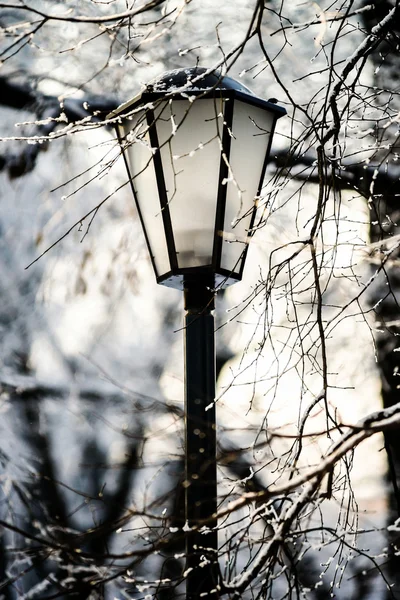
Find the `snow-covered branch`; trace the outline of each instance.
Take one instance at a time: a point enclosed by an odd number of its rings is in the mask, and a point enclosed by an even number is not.
[[[89,16],[74,14],[71,9],[67,10],[67,14],[50,14],[33,7],[24,2],[20,4],[0,3],[0,8],[9,10],[13,9],[40,16],[46,21],[60,21],[70,23],[101,24],[130,19],[145,12],[149,11],[165,3],[165,0],[150,0],[150,1],[139,6],[119,13],[114,13],[109,15]]]
[[[390,407],[373,413],[360,420],[354,425],[348,426],[348,431],[342,435],[334,442],[324,458],[316,465],[308,469],[306,473],[299,475],[280,485],[272,486],[262,491],[245,493],[238,499],[229,503],[228,507],[217,514],[220,518],[253,502],[268,502],[271,498],[281,496],[294,491],[305,484],[310,484],[310,489],[316,491],[322,479],[348,452],[352,451],[363,441],[377,433],[400,428],[400,403]],[[341,424],[341,429],[347,426]]]

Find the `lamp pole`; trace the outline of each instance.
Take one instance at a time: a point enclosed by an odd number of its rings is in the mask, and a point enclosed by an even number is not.
[[[214,291],[241,281],[250,239],[254,231],[257,203],[262,187],[276,121],[287,113],[284,108],[256,96],[245,86],[220,72],[196,66],[167,72],[146,86],[135,96],[108,115],[114,122],[133,194],[158,284],[185,291],[185,422],[186,426],[185,469],[185,516],[188,526],[186,556],[187,599],[198,600],[203,597],[218,598],[218,562],[215,391]]]
[[[218,540],[216,512],[217,508],[216,432],[215,387],[215,354],[214,331],[214,282],[212,278],[199,277],[186,279],[184,283],[185,315],[185,407],[186,426],[185,435],[185,516],[187,524],[194,529],[188,533],[186,545],[187,600],[197,600],[201,596],[217,598],[218,572]],[[207,519],[206,532],[201,531],[202,523]]]

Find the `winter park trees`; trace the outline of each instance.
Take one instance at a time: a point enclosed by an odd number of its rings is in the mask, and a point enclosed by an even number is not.
[[[257,230],[252,238],[244,281],[218,296],[218,447],[221,598],[400,598],[399,539],[400,469],[398,373],[399,295],[398,261],[399,7],[398,0],[329,2],[245,1],[217,4],[209,0],[176,0],[85,2],[26,1],[0,2],[1,63],[0,346],[1,431],[0,590],[6,600],[21,598],[177,598],[184,595],[184,525],[182,501],[182,356],[178,292],[156,288],[107,113],[117,104],[133,96],[143,83],[165,70],[199,64],[230,74],[264,97],[276,97],[290,115],[278,127],[262,196],[258,200]]]

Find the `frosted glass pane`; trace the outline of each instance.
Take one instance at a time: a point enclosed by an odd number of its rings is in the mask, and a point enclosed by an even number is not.
[[[250,224],[254,202],[268,145],[274,118],[271,114],[260,108],[235,100],[232,130],[233,136],[231,140],[230,165],[231,171],[228,183],[221,263],[221,267],[228,270],[237,272],[240,268],[240,260],[242,253],[246,246],[248,231]]]
[[[192,103],[185,100],[176,100],[157,111],[157,129],[169,205],[179,267],[184,268],[211,264],[214,238],[215,217],[220,163],[220,146],[218,126],[222,137],[223,118],[220,116],[222,111],[222,100],[212,99],[198,99]],[[174,134],[179,128],[179,135]]]
[[[127,152],[133,184],[148,237],[152,255],[154,260],[158,276],[168,272],[171,270],[164,230],[154,166],[148,133],[145,132],[147,127],[143,113],[139,113],[130,121],[125,122],[123,128],[124,135],[128,134],[128,142],[134,142],[129,145]]]

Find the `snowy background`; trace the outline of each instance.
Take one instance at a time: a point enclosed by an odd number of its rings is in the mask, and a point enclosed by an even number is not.
[[[111,130],[100,128],[53,141],[39,156],[33,172],[11,180],[5,171],[0,174],[0,255],[1,303],[0,310],[1,450],[4,454],[2,518],[23,522],[24,493],[18,493],[16,483],[27,492],[31,476],[40,478],[45,456],[51,457],[52,470],[71,528],[82,530],[98,525],[107,511],[100,499],[113,497],[121,484],[120,468],[134,452],[140,456],[131,477],[126,476],[124,502],[139,510],[150,505],[175,486],[180,475],[183,446],[183,383],[182,298],[180,292],[156,285],[128,185],[114,193],[127,180],[121,160],[110,170],[103,168],[116,145]],[[294,248],[286,244],[303,241],[310,231],[318,200],[318,185],[276,176],[271,168],[264,210],[265,223],[251,243],[244,279],[217,300],[217,344],[219,355],[227,358],[218,380],[218,433],[221,452],[245,447],[244,457],[263,486],[287,478],[290,453],[303,413],[322,389],[320,342],[315,322],[315,293],[308,249],[301,254],[276,276],[268,297],[264,283]],[[158,9],[140,16],[125,33],[124,46],[107,31],[97,38],[99,27],[48,22],[20,52],[2,65],[3,75],[17,74],[46,94],[61,97],[105,94],[125,102],[147,81],[168,69],[195,65],[216,66],[243,40],[254,8],[247,0],[221,4],[206,0],[199,3],[167,2],[171,17],[159,24],[146,24],[162,15]],[[375,359],[373,318],[363,312],[369,305],[363,290],[371,275],[368,246],[370,216],[365,199],[350,190],[328,197],[318,242],[324,298],[329,384],[328,404],[338,422],[349,425],[381,406],[380,381]],[[347,58],[364,38],[354,15],[334,42],[340,23],[323,24],[271,33],[286,24],[312,21],[321,8],[333,14],[342,3],[295,2],[284,5],[284,20],[271,11],[263,24],[264,39],[287,96],[264,61],[256,39],[250,40],[229,73],[264,98],[276,97],[290,115],[278,122],[272,154],[284,151],[294,143],[307,152],[317,140],[305,136],[310,123],[300,108],[307,106],[311,116],[317,117],[325,99],[329,76],[327,53],[334,50],[336,65]],[[377,530],[385,524],[385,458],[382,439],[375,435],[351,456],[351,490],[343,464],[336,471],[333,500],[317,503],[309,522],[319,523],[349,531],[352,542],[379,555],[385,542]],[[316,534],[307,538],[326,592],[340,598],[350,597],[358,582],[355,573],[365,568],[371,578],[370,598],[377,599],[383,584],[366,558],[352,566],[353,551],[330,537],[329,545]],[[333,441],[325,435],[326,417],[323,403],[315,405],[307,424],[299,469],[317,465]],[[357,160],[368,159],[374,140],[368,138],[369,116],[358,122],[356,110],[341,149],[343,161],[357,151]],[[140,547],[149,519],[135,517],[109,540],[114,553]],[[33,113],[1,108],[1,137],[30,134],[32,126],[14,124],[36,120]],[[29,268],[25,267],[85,214],[109,195],[86,235],[87,221]],[[221,497],[229,492],[231,498],[241,494],[245,485],[222,462],[219,469]],[[123,1],[109,4],[84,3],[78,7],[88,15],[126,10]],[[141,568],[140,575],[155,578],[162,559],[153,555]],[[119,582],[110,585],[108,598],[143,597],[138,591],[124,592]],[[247,541],[243,547],[229,575],[238,575],[248,562]],[[18,598],[39,582],[27,575],[15,584]],[[76,3],[39,2],[41,9],[56,13]],[[30,387],[51,390],[33,403],[24,392]],[[367,64],[360,85],[372,85],[373,67]],[[260,545],[263,525],[258,522],[249,530]],[[153,512],[173,511],[169,501],[155,503]],[[233,530],[227,522],[222,527],[220,540],[229,539]],[[356,541],[351,529],[372,530]],[[5,535],[7,546],[18,541],[18,533]],[[13,575],[21,569],[17,560],[8,571]],[[284,593],[279,580],[276,594]]]

